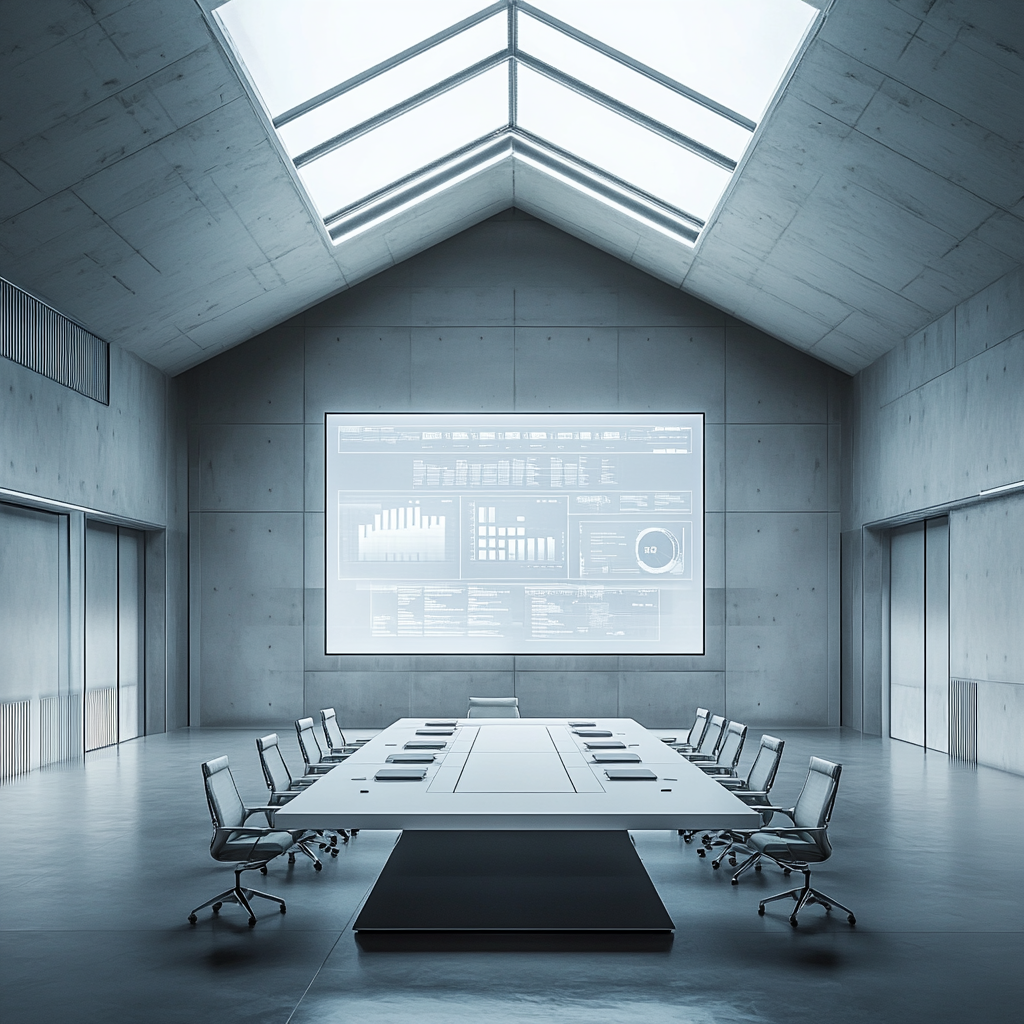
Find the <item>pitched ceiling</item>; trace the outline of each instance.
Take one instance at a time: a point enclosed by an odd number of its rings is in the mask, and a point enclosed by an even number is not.
[[[4,4],[0,19],[0,275],[39,295],[93,331],[175,374],[513,204],[850,373],[1024,260],[1024,7],[995,0],[835,0],[696,249],[543,166],[543,156],[522,140],[505,139],[493,158],[467,167],[458,181],[410,209],[399,209],[334,246],[315,217],[280,149],[193,0],[52,0],[45,4]]]

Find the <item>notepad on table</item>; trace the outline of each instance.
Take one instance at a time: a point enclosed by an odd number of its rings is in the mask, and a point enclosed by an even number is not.
[[[657,775],[649,769],[643,768],[607,768],[604,773],[608,779],[614,781],[624,781],[628,780],[645,781],[657,780]]]
[[[624,749],[626,745],[624,742],[616,740],[592,740],[584,742],[585,747],[589,750],[612,749]]]
[[[384,768],[377,771],[374,777],[376,781],[422,781],[426,774],[426,768],[400,768],[392,769]]]
[[[575,729],[574,731],[576,735],[583,737],[610,737],[614,734],[610,730],[592,729]]]
[[[407,753],[396,753],[388,755],[386,759],[387,763],[434,763],[436,755],[429,752],[409,752]]]
[[[592,756],[593,761],[597,763],[640,763],[642,759],[638,754],[628,751],[595,751]]]

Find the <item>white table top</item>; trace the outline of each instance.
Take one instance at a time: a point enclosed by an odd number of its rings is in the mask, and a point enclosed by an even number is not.
[[[282,829],[323,828],[451,830],[587,830],[756,828],[760,816],[632,719],[585,719],[640,756],[642,764],[595,764],[586,743],[598,740],[578,735],[571,724],[584,719],[458,719],[450,736],[417,736],[417,730],[437,729],[426,724],[443,719],[400,719],[279,810],[274,823]],[[388,764],[387,755],[404,751],[406,742],[424,740],[444,743],[433,763],[422,765]],[[374,781],[380,768],[427,768],[423,781]],[[605,768],[646,767],[658,777],[653,781],[610,781]]]

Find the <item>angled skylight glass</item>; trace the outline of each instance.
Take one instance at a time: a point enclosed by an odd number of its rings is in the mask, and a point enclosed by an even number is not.
[[[520,0],[371,0],[213,0],[213,23],[260,101],[298,178],[335,242],[425,198],[498,159],[519,159],[692,245],[713,215],[775,94],[814,24],[819,11],[800,0]]]

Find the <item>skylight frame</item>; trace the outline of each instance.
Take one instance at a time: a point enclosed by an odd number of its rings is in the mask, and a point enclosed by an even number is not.
[[[196,0],[206,15],[216,36],[235,62],[244,85],[273,130],[273,137],[307,205],[324,227],[328,240],[336,245],[444,190],[444,175],[451,170],[451,186],[466,178],[478,152],[492,153],[482,166],[493,164],[493,144],[506,136],[510,145],[497,149],[512,158],[520,157],[547,173],[695,249],[727,200],[764,124],[774,109],[807,45],[822,25],[826,11],[820,9],[812,16],[758,122],[549,14],[525,0],[497,0],[451,26],[272,118],[234,43],[215,12],[229,0]],[[506,125],[342,208],[328,212],[318,206],[306,188],[298,170],[393,119],[499,65],[508,61],[508,104]],[[521,64],[726,171],[729,176],[706,221],[537,135],[518,123],[518,69]],[[277,129],[499,14],[504,10],[507,18],[507,46],[293,158],[287,151]],[[751,135],[736,160],[522,50],[518,38],[520,12],[748,131]],[[802,0],[811,8],[814,0]]]

